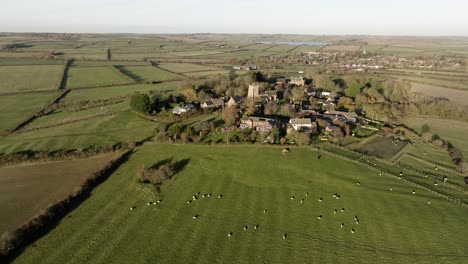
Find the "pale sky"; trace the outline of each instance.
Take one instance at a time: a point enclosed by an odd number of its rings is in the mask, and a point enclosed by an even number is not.
[[[459,35],[468,36],[468,0],[302,0],[234,0],[230,1],[220,0],[2,0],[0,7],[0,32],[63,32],[86,33],[265,33],[279,33],[325,35],[341,34],[354,35]]]

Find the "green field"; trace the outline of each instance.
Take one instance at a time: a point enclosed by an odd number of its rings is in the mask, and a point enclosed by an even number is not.
[[[179,73],[193,72],[208,71],[219,70],[219,68],[203,65],[194,64],[186,63],[161,63],[163,64],[158,64],[158,67],[174,72]]]
[[[6,95],[0,96],[0,133],[13,128],[28,117],[41,109],[59,95],[59,92],[51,92],[49,93],[30,93],[11,95]]]
[[[107,146],[111,144],[122,143],[126,143],[131,140],[138,141],[148,137],[152,135],[154,124],[153,122],[140,117],[136,114],[130,111],[126,111],[111,115],[63,125],[58,127],[46,128],[22,133],[0,138],[0,153],[10,153],[28,150],[35,151],[50,151],[65,150],[81,148]]]
[[[16,259],[15,263],[203,263],[310,263],[463,263],[466,259],[467,238],[464,225],[468,216],[467,210],[419,189],[415,195],[411,194],[413,187],[386,176],[381,176],[362,167],[324,155],[319,161],[314,158],[319,154],[306,149],[294,149],[287,155],[281,155],[281,147],[236,146],[158,145],[150,144],[141,148],[104,183],[93,191],[92,196],[75,210],[48,234],[29,247]],[[173,182],[165,183],[159,196],[138,185],[134,176],[137,167],[142,164],[150,166],[167,158],[184,165]],[[187,204],[196,192],[214,194],[209,198],[202,198]],[[146,202],[162,199],[162,204],[147,206]],[[333,193],[338,193],[342,199],[332,198]],[[354,220],[355,215],[359,220],[358,226]],[[426,204],[428,199],[432,201],[431,205]],[[195,215],[200,216],[195,220],[191,217]],[[135,211],[128,209],[136,205]],[[258,223],[258,230],[253,228]],[[282,238],[287,232],[287,239]]]
[[[402,141],[397,141],[386,137],[376,136],[371,139],[360,146],[357,150],[368,155],[377,157],[389,160],[409,143]]]
[[[119,73],[115,68],[111,67],[71,67],[68,72],[66,87],[67,88],[96,87],[100,86],[115,85],[121,84],[132,83],[132,80]]]
[[[19,66],[0,66],[0,93],[16,92],[20,91],[47,90],[58,89],[62,77],[64,66],[62,65],[28,65],[26,66],[23,65]]]
[[[438,134],[441,138],[450,142],[457,148],[462,151],[464,157],[468,157],[468,141],[467,139],[468,123],[460,121],[446,119],[442,119],[433,117],[422,117],[407,117],[403,119],[403,123],[409,127],[416,130],[420,132],[424,124],[429,125],[431,134],[432,133]]]
[[[2,208],[0,215],[0,234],[6,231],[10,231],[18,226],[51,203],[63,198],[67,195],[85,179],[95,172],[99,171],[114,155],[105,155],[88,159],[59,161],[59,162],[38,163],[0,168],[0,205]],[[64,171],[69,172],[64,175]]]
[[[125,66],[124,68],[125,70],[130,72],[134,75],[139,77],[139,79],[144,81],[147,82],[157,82],[174,80],[178,80],[184,78],[180,75],[176,74],[151,66]]]
[[[65,103],[66,102],[85,100],[91,101],[94,100],[105,99],[117,97],[127,97],[137,92],[161,91],[162,92],[174,92],[178,90],[180,86],[181,82],[167,82],[169,83],[153,84],[146,84],[130,85],[110,87],[98,88],[92,89],[74,90],[69,93],[64,99]]]

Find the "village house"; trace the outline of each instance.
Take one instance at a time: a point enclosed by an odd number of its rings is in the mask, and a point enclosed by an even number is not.
[[[315,90],[313,88],[309,87],[308,87],[304,89],[304,92],[307,96],[312,97],[310,96],[314,97],[316,94]]]
[[[239,127],[241,130],[248,129],[252,128],[259,132],[267,132],[271,131],[274,126],[277,125],[277,121],[274,119],[260,117],[244,116],[240,121],[241,123]]]
[[[189,112],[190,111],[196,108],[195,107],[193,104],[186,104],[186,105],[182,107],[178,106],[173,109],[173,114],[177,114],[178,115]]]
[[[241,103],[242,99],[240,96],[236,95],[234,96],[233,96],[228,100],[227,105],[228,107],[237,106]]]
[[[352,112],[346,112],[330,110],[328,111],[326,111],[325,114],[333,119],[333,117],[337,117],[340,116],[344,117],[345,120],[340,119],[340,121],[345,121],[355,123],[357,122],[358,115],[356,113]]]
[[[311,133],[316,131],[317,130],[317,126],[316,122],[311,122],[313,121],[309,118],[293,118],[295,119],[290,119],[289,123],[293,128],[293,129],[298,131]]]
[[[295,85],[298,86],[304,86],[305,84],[305,82],[303,76],[299,76],[301,77],[291,77],[290,83]]]
[[[224,107],[224,100],[221,98],[211,98],[211,99],[202,103],[201,107],[204,108],[213,108]]]
[[[260,94],[259,95],[262,101],[267,103],[269,102],[276,101],[277,99],[277,95],[276,91],[268,90],[270,91],[266,91]]]
[[[322,91],[320,94],[321,97],[330,97],[331,93],[332,92],[326,91]]]

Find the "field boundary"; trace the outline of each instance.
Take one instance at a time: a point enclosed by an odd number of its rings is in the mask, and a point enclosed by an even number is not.
[[[68,73],[69,69],[71,66],[74,60],[75,59],[68,59],[66,63],[63,71],[61,80],[58,86],[58,89],[66,89],[67,82],[68,78]]]

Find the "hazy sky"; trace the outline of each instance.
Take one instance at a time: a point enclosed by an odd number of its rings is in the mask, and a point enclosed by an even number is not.
[[[201,32],[224,33],[282,33],[305,34],[364,34],[387,35],[468,35],[468,0],[291,0],[285,1],[273,0],[98,0],[3,0],[0,6],[0,32],[66,32],[115,33],[121,32],[140,33],[192,33]]]

